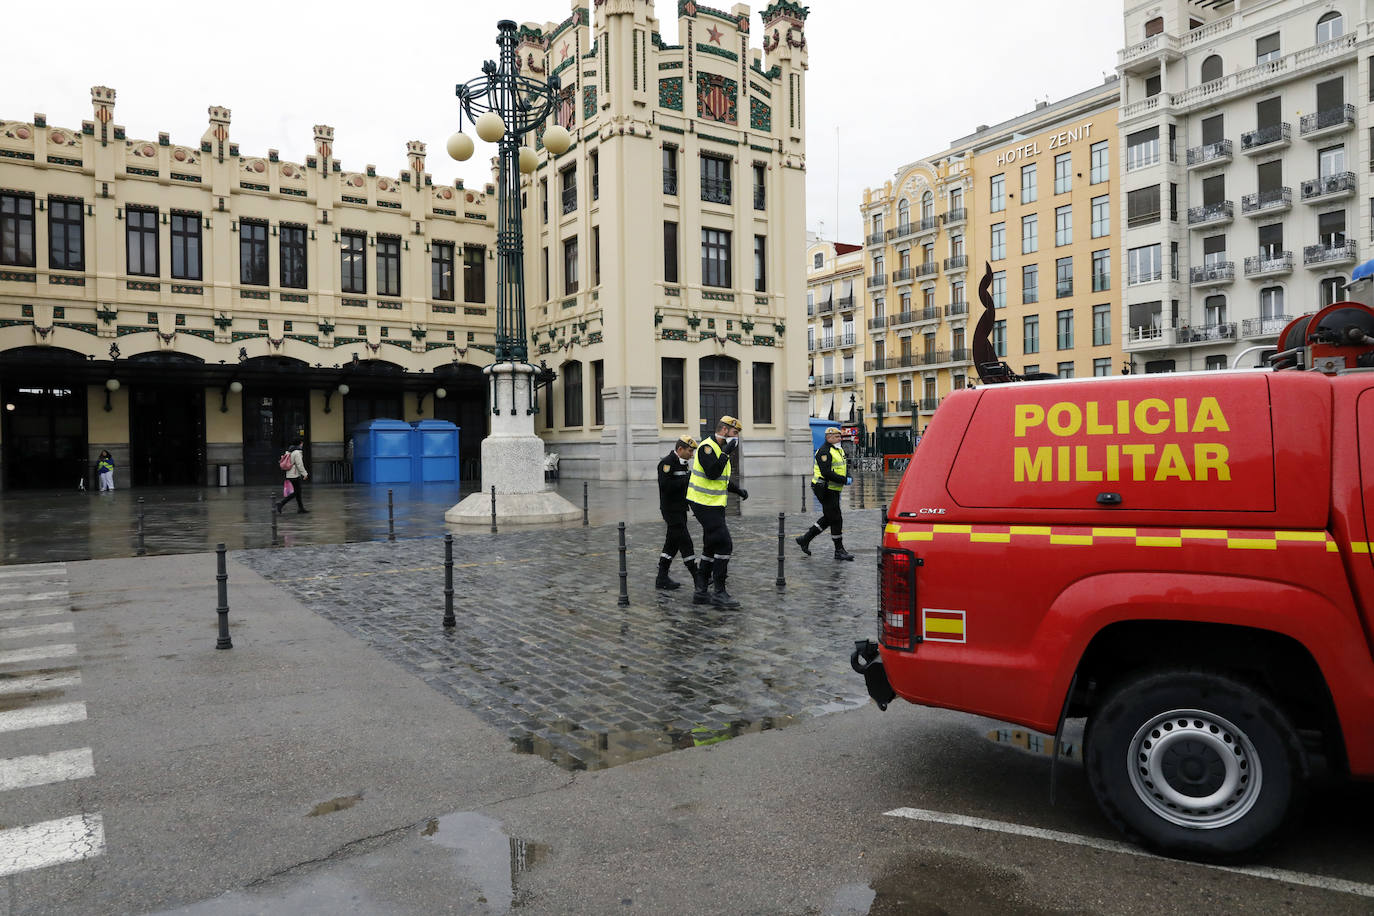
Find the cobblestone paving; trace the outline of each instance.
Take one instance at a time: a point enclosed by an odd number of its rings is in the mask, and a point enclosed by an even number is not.
[[[738,611],[693,606],[689,578],[678,560],[671,575],[685,584],[674,593],[652,588],[663,524],[634,523],[627,527],[629,607],[620,607],[616,526],[490,534],[463,533],[454,538],[455,629],[443,629],[443,540],[434,538],[245,552],[237,558],[509,735],[518,750],[539,754],[569,769],[594,769],[773,727],[867,702],[861,679],[848,666],[853,640],[873,636],[875,555],[880,533],[879,510],[846,511],[846,546],[859,557],[854,563],[835,562],[826,537],[817,539],[808,558],[791,541],[814,517],[791,512],[786,518],[785,587],[777,588],[777,518],[759,514],[730,518],[735,547],[728,588],[744,605]],[[699,549],[701,531],[690,522]]]

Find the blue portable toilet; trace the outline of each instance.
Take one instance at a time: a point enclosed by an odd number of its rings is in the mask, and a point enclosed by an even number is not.
[[[412,427],[403,420],[375,419],[359,425],[354,429],[354,480],[360,483],[378,484],[393,483],[410,483],[412,479],[411,440]]]
[[[812,417],[809,421],[812,437],[812,449],[813,453],[821,447],[825,442],[825,430],[832,426],[839,427],[839,423],[833,420]]]
[[[459,427],[447,420],[426,419],[412,422],[410,451],[412,464],[411,478],[414,483],[447,482],[457,482],[460,478],[459,449]]]

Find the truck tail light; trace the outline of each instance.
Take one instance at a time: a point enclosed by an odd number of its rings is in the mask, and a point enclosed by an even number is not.
[[[911,551],[899,548],[883,548],[879,556],[878,607],[878,634],[880,644],[886,648],[911,651],[920,640],[915,628],[916,590],[916,569],[924,562]]]

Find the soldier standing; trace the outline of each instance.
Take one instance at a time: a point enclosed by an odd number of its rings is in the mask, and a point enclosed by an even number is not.
[[[825,432],[825,442],[815,453],[813,472],[812,489],[821,504],[822,516],[802,535],[794,539],[806,555],[811,555],[809,543],[829,527],[834,545],[834,560],[853,561],[855,557],[845,550],[842,539],[841,493],[845,485],[853,481],[847,474],[847,456],[840,445],[841,431],[835,427],[828,427]]]
[[[726,591],[726,582],[733,544],[725,518],[727,492],[734,492],[742,499],[748,499],[748,492],[731,482],[731,458],[737,447],[741,424],[734,416],[723,416],[718,423],[715,434],[701,443],[696,452],[692,467],[687,498],[694,515],[703,527],[703,554],[699,559],[695,583],[694,604],[712,604],[719,607],[736,608],[741,604]],[[714,591],[708,592],[708,585],[714,581]]]
[[[674,556],[680,554],[690,574],[696,581],[698,565],[686,520],[688,508],[687,496],[690,473],[689,461],[697,448],[697,441],[689,435],[677,440],[674,449],[660,460],[658,475],[661,514],[667,526],[666,535],[659,562],[655,588],[665,590],[676,590],[681,584],[669,577],[669,569]]]

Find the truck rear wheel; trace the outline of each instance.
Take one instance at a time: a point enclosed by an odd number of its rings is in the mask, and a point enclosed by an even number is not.
[[[1232,860],[1257,850],[1278,835],[1291,818],[1305,789],[1306,762],[1298,735],[1285,714],[1262,693],[1223,674],[1185,670],[1156,671],[1119,686],[1087,722],[1085,766],[1095,795],[1106,816],[1131,838],[1164,853],[1217,860]]]

